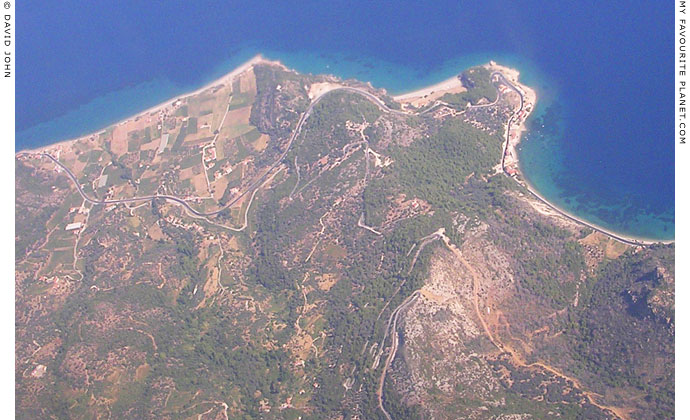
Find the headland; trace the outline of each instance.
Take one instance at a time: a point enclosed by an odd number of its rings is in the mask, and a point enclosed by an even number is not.
[[[501,162],[496,168],[496,173],[502,173],[512,178],[526,189],[535,198],[550,208],[554,215],[558,215],[602,233],[614,239],[632,246],[641,246],[662,243],[673,243],[673,240],[659,240],[637,237],[616,232],[588,221],[562,208],[545,198],[527,180],[520,167],[518,147],[523,135],[527,130],[525,123],[534,110],[537,102],[537,94],[535,90],[519,81],[520,73],[517,69],[504,66],[492,61],[482,67],[490,71],[499,90],[498,95],[504,94],[509,90],[513,90],[520,95],[520,106],[505,125],[505,134]],[[125,127],[130,128],[140,121],[148,123],[154,118],[174,110],[175,104],[182,99],[199,94],[207,90],[231,84],[236,77],[256,65],[264,63],[286,67],[278,61],[269,60],[258,54],[226,74],[193,91],[177,96],[109,126],[86,135],[28,150],[19,150],[16,155],[40,152],[50,153],[57,152],[59,157],[60,149],[77,141],[88,139],[93,140],[109,128]],[[414,108],[420,108],[433,102],[443,104],[440,99],[443,95],[463,92],[467,90],[458,75],[435,84],[410,92],[394,96],[393,99],[403,105],[410,105]],[[310,92],[310,96],[318,96],[333,88],[332,86],[323,86],[324,92]],[[467,107],[483,107],[493,105],[484,103]]]
[[[501,163],[496,168],[497,173],[503,173],[512,178],[523,187],[537,200],[547,206],[550,211],[542,211],[548,215],[557,215],[602,233],[616,240],[632,246],[645,246],[661,243],[666,244],[673,243],[673,240],[659,240],[628,235],[605,228],[576,215],[562,208],[550,201],[537,191],[535,187],[529,183],[520,166],[518,146],[523,136],[527,130],[526,121],[534,111],[537,101],[537,93],[533,88],[520,82],[520,72],[516,69],[504,66],[492,61],[483,66],[488,70],[502,79],[503,84],[499,84],[499,95],[506,93],[510,88],[520,95],[520,106],[505,125],[505,133]],[[454,77],[433,85],[407,93],[395,96],[394,99],[402,104],[411,104],[417,107],[439,100],[444,94],[461,92],[466,90],[459,77]],[[487,106],[491,104],[473,105],[476,106]]]

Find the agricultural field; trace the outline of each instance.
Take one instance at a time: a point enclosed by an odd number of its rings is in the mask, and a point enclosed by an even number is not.
[[[631,246],[544,210],[526,189],[500,171],[505,123],[518,104],[515,95],[496,95],[501,85],[482,67],[465,71],[460,95],[415,111],[405,110],[383,91],[356,81],[299,74],[273,62],[261,62],[205,89],[88,137],[16,156],[16,397],[18,418],[315,419],[459,418],[478,419],[585,418],[590,419],[672,418],[674,398],[674,268],[674,245]]]

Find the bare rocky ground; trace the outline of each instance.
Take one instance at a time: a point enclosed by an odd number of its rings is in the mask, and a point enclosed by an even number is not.
[[[672,405],[674,308],[673,246],[632,248],[591,232],[545,209],[495,168],[500,156],[501,128],[517,102],[513,94],[491,107],[461,109],[439,106],[420,116],[397,114],[353,92],[332,92],[317,106],[279,165],[300,115],[317,89],[343,82],[324,76],[303,76],[271,65],[261,66],[237,84],[186,102],[187,110],[164,116],[176,149],[155,155],[160,133],[155,126],[81,141],[60,156],[88,190],[107,172],[114,186],[88,191],[100,197],[134,195],[142,191],[187,194],[194,205],[209,210],[261,179],[261,187],[216,218],[193,218],[179,206],[159,200],[142,205],[94,206],[85,204],[65,175],[44,159],[21,157],[17,165],[16,368],[18,418],[295,418],[371,419],[380,418],[488,419],[585,418],[666,418]],[[214,159],[202,163],[224,114],[236,119],[219,131]],[[231,166],[233,170],[213,181],[214,199],[205,198],[205,170],[213,175]],[[348,80],[346,84],[391,101],[367,85]],[[77,234],[64,230],[67,224],[78,220],[86,224]],[[179,134],[196,125],[197,133]]]

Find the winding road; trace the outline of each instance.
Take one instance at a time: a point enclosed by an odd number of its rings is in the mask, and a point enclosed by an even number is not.
[[[505,159],[507,150],[508,150],[510,137],[509,137],[511,130],[511,126],[513,122],[519,113],[523,110],[524,106],[524,97],[521,91],[505,78],[503,74],[499,72],[493,72],[491,75],[492,80],[494,76],[498,76],[501,82],[517,93],[520,99],[520,106],[518,110],[513,113],[508,122],[506,132],[506,137],[505,146],[502,153],[501,167],[505,174],[509,176],[506,171],[505,164]],[[499,91],[499,95],[497,99],[500,98],[500,89]]]
[[[391,313],[385,334],[380,347],[379,358],[383,348],[387,335],[391,335],[391,348],[384,364],[382,372],[379,381],[376,393],[378,401],[379,408],[388,420],[393,420],[389,413],[387,411],[384,406],[383,389],[387,372],[396,355],[399,343],[397,333],[396,335],[398,318],[401,312],[411,305],[420,294],[420,290],[416,290],[409,296]]]
[[[123,204],[150,201],[161,199],[181,205],[192,215],[204,218],[217,215],[235,204],[250,192],[253,196],[270,175],[284,160],[316,105],[328,94],[338,91],[352,92],[363,96],[386,113],[407,116],[415,114],[389,108],[380,98],[363,89],[352,87],[342,86],[324,93],[314,98],[306,110],[300,117],[285,149],[277,159],[263,174],[248,185],[245,190],[217,210],[205,212],[195,209],[184,199],[173,195],[159,194],[117,199],[101,200],[87,195],[73,172],[57,159],[48,153],[39,154],[48,158],[64,171],[72,181],[81,196],[86,202],[96,205]],[[377,390],[378,406],[386,418],[391,419],[383,404],[383,388],[387,372],[397,352],[398,340],[395,334],[399,314],[412,304],[419,295],[419,291],[415,291],[398,306],[390,315],[375,364],[372,368],[377,367],[387,339],[391,335],[391,346],[389,354],[384,363]],[[535,198],[564,217],[579,224],[604,234],[620,242],[634,246],[644,246],[653,243],[624,238],[570,215],[544,199],[525,182],[516,180],[520,184],[526,188]],[[491,78],[497,77],[498,81],[517,93],[520,99],[520,107],[510,118],[507,124],[505,144],[501,159],[501,167],[506,176],[505,158],[509,145],[511,128],[518,115],[524,108],[525,101],[523,93],[500,72],[492,72]],[[484,322],[477,300],[478,283],[476,274],[468,263],[462,259],[460,260],[472,275],[474,281],[473,290],[475,297],[474,306],[484,329],[492,343],[503,351],[503,344],[494,340],[488,327]],[[413,260],[411,270],[426,240],[432,240],[442,238],[449,248],[460,255],[443,234],[435,233],[424,238]],[[496,101],[488,104],[472,106],[473,108],[494,106],[502,97],[500,90]],[[598,405],[590,395],[585,394],[593,404]],[[552,373],[565,377],[559,372],[552,370]],[[362,225],[362,218],[359,219],[360,227],[369,228]],[[247,223],[247,215],[245,211],[245,228]],[[610,407],[598,406],[602,408],[611,410]],[[540,366],[550,371],[544,364]]]
[[[379,107],[383,112],[406,116],[415,114],[390,108],[377,96],[363,89],[349,86],[342,86],[323,93],[312,100],[311,104],[301,116],[284,152],[280,156],[265,172],[262,176],[251,183],[244,191],[216,211],[205,212],[199,211],[190,206],[184,199],[175,196],[161,194],[110,200],[98,200],[89,196],[84,192],[75,175],[64,165],[48,153],[41,153],[63,169],[74,183],[83,199],[92,204],[97,205],[117,204],[146,201],[151,201],[155,199],[164,199],[182,205],[189,213],[198,217],[207,217],[217,215],[235,204],[247,194],[256,190],[276,167],[282,162],[289,152],[294,141],[300,133],[304,124],[311,114],[314,107],[328,94],[338,91],[345,91],[360,94]],[[515,180],[530,192],[536,199],[566,218],[572,221],[585,226],[623,243],[634,246],[646,246],[658,243],[671,243],[675,241],[645,241],[625,238],[571,215],[557,207],[539,195],[528,183]],[[509,88],[517,93],[520,99],[520,107],[510,118],[507,125],[505,145],[501,160],[501,166],[504,174],[508,176],[505,170],[505,153],[509,145],[509,134],[516,117],[524,108],[524,97],[521,91],[501,73],[496,71],[491,74],[492,79],[495,75]],[[472,106],[473,108],[491,106],[495,105],[501,97],[500,90],[499,95],[494,103]]]
[[[594,230],[625,244],[633,246],[647,246],[660,243],[665,244],[675,243],[673,241],[652,241],[631,239],[620,236],[615,233],[602,228],[574,216],[559,208],[544,198],[531,187],[526,181],[514,180],[528,190],[531,195],[539,201],[569,220]],[[505,162],[506,151],[509,145],[509,136],[513,122],[518,114],[523,110],[524,104],[524,97],[521,91],[505,78],[503,74],[499,72],[494,72],[491,76],[497,75],[505,85],[516,92],[520,98],[520,107],[510,118],[507,125],[505,146],[503,151],[501,165],[503,172],[510,177],[506,171]]]
[[[287,155],[294,141],[300,133],[304,124],[311,114],[312,110],[321,100],[325,96],[332,92],[339,91],[346,91],[360,94],[372,102],[385,112],[406,115],[411,115],[402,111],[389,109],[384,102],[376,96],[362,89],[343,86],[324,93],[313,100],[307,109],[301,116],[284,152],[280,156],[265,172],[263,175],[254,181],[240,194],[223,206],[217,210],[206,212],[199,211],[190,206],[185,200],[176,196],[163,194],[159,194],[128,198],[105,200],[101,200],[88,196],[84,191],[74,173],[57,159],[47,153],[41,153],[41,155],[48,158],[65,171],[74,184],[82,198],[91,204],[98,205],[121,204],[146,201],[151,201],[157,199],[163,199],[183,206],[190,213],[196,216],[202,217],[215,216],[232,206],[247,194],[257,189],[268,176],[284,159]]]

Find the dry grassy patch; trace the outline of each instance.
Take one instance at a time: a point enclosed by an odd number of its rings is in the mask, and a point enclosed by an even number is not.
[[[117,156],[120,156],[127,153],[128,144],[127,137],[127,128],[121,125],[119,125],[114,128],[111,141],[110,148],[113,154]]]
[[[135,379],[135,381],[139,382],[142,381],[147,377],[150,370],[150,366],[146,363],[144,363],[136,368]]]
[[[143,144],[140,147],[140,151],[157,150],[160,144],[161,140],[160,136],[159,138]]]
[[[265,134],[261,134],[261,135],[257,140],[250,144],[257,152],[263,152],[267,146],[268,142],[271,138],[269,136]]]
[[[249,124],[249,122],[251,111],[251,105],[244,107],[229,111],[223,126],[228,125]]]
[[[255,74],[254,74],[253,68],[241,74],[238,78],[241,92],[246,92],[251,94],[256,95],[257,91]]]
[[[238,240],[236,236],[231,236],[228,242],[228,247],[229,247],[231,251],[239,251],[240,249],[239,241]]]
[[[191,181],[194,188],[197,194],[201,195],[206,196],[208,192],[207,187],[205,174],[201,173],[192,178]]]
[[[216,201],[220,200],[222,197],[226,189],[229,182],[227,176],[224,176],[219,179],[213,183],[212,187],[213,189],[213,196]]]
[[[213,112],[212,113],[213,117],[212,128],[214,130],[218,128],[227,108],[231,92],[231,86],[226,86],[214,94]]]
[[[150,237],[154,240],[160,240],[164,238],[164,235],[161,229],[158,225],[158,224],[155,223],[150,226],[149,226],[147,230]]]
[[[629,247],[629,246],[613,239],[602,233],[596,231],[579,241],[584,245],[588,245],[598,247],[603,251],[606,258],[615,259],[624,253]]]
[[[335,275],[329,273],[322,275],[318,282],[318,288],[323,291],[328,291],[337,283],[337,279]]]
[[[193,178],[195,175],[194,167],[191,167],[180,170],[179,178],[182,182],[184,180]]]

